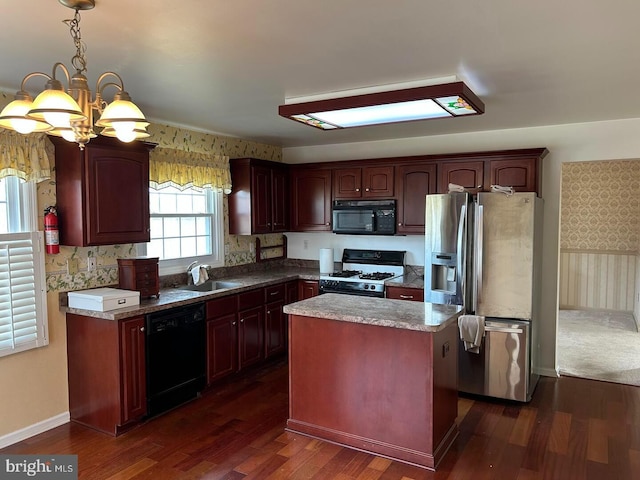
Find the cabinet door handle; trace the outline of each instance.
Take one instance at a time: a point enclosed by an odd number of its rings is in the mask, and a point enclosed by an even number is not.
[[[236,326],[237,323],[234,321],[233,323],[232,321],[232,326]]]
[[[276,295],[280,292],[274,291],[276,292],[272,292],[271,291],[270,296]]]
[[[365,191],[367,191],[367,192],[371,190],[368,188],[366,188]]]
[[[145,330],[145,328],[144,327],[140,327],[140,332],[144,332]]]
[[[244,319],[240,319],[240,323],[243,323],[244,321]]]
[[[328,222],[324,225],[328,226],[331,224]]]
[[[360,188],[356,188],[355,191],[358,192],[360,191]]]
[[[398,226],[402,226],[402,223],[398,223]]]
[[[415,297],[412,295],[402,295],[401,293],[400,298],[403,299],[412,299]]]

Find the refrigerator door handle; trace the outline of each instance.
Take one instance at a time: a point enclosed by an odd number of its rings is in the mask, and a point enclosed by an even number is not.
[[[524,330],[519,328],[500,327],[486,326],[485,327],[485,332],[494,332],[505,333],[512,334],[510,333],[520,334],[524,333]]]
[[[478,205],[476,225],[477,226],[476,235],[476,249],[475,253],[476,263],[476,293],[474,305],[474,311],[478,311],[478,306],[482,299],[483,271],[483,223],[484,209],[483,205]]]
[[[466,221],[467,211],[467,206],[462,204],[460,215],[458,227],[457,238],[457,250],[456,254],[457,260],[457,272],[458,278],[461,278],[463,293],[465,288],[464,281],[465,276],[463,271],[463,267],[466,263],[466,258],[463,257],[465,251],[463,248],[466,242],[464,237]]]

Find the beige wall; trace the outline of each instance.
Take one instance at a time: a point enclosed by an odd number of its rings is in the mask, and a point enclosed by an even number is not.
[[[50,343],[45,347],[0,358],[0,383],[3,387],[0,397],[0,447],[20,437],[23,429],[37,429],[40,422],[62,422],[68,415],[68,400],[65,317],[58,309],[58,292],[117,284],[117,259],[135,256],[135,245],[117,245],[101,247],[70,247],[62,246],[58,255],[46,255],[47,302]],[[249,157],[280,161],[282,156],[280,147],[256,143],[234,138],[189,131],[178,128],[161,125],[151,125],[148,130],[153,134],[149,140],[162,146],[228,155],[230,158]],[[250,251],[250,244],[255,237],[245,236],[230,236],[226,231],[228,224],[226,217],[228,211],[225,200],[225,242],[229,247],[229,252],[225,257],[225,265],[238,265],[255,261],[255,254]],[[38,185],[38,208],[41,213],[45,206],[55,204],[55,171],[53,178]],[[76,257],[79,262],[79,272],[74,275],[67,275],[66,264],[69,257]],[[86,260],[89,255],[98,257],[98,269],[94,272],[87,272]],[[0,108],[13,99],[12,95],[0,94]],[[265,244],[273,240],[272,236],[260,236]]]

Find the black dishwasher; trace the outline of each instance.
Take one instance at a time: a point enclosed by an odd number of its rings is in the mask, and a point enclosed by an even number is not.
[[[146,354],[147,416],[153,416],[159,414],[198,396],[205,385],[206,357],[206,329],[204,304],[178,307],[146,315]]]

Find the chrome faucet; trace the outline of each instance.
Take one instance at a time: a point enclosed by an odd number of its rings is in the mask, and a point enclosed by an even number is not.
[[[193,277],[191,273],[194,268],[199,268],[203,267],[208,270],[211,266],[204,264],[199,264],[198,261],[193,261],[187,268],[187,284],[189,285],[193,284]]]

